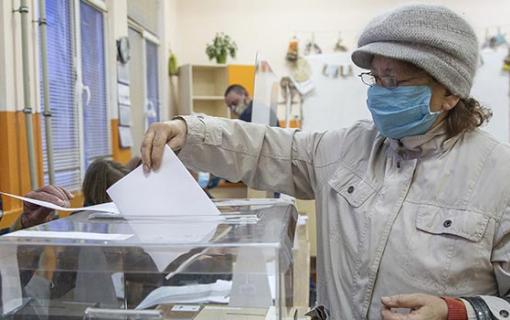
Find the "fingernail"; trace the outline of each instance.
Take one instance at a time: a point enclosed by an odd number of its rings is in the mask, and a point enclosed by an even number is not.
[[[381,301],[385,303],[389,303],[391,300],[391,298],[386,296],[382,297],[381,296]]]
[[[148,165],[144,164],[143,166],[143,170],[146,172],[150,171],[149,170],[149,169]]]

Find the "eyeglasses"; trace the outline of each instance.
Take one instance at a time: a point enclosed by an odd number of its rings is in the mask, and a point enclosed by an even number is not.
[[[378,84],[387,88],[395,88],[399,86],[403,83],[413,80],[422,78],[418,76],[402,80],[398,80],[393,76],[379,76],[374,74],[370,72],[366,72],[358,75],[363,83],[371,87]]]

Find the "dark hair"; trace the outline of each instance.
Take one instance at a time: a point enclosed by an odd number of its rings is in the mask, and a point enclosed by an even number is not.
[[[230,92],[234,92],[241,95],[245,95],[248,96],[249,94],[245,87],[239,84],[232,84],[234,85],[230,85],[226,90],[224,94],[225,98]]]
[[[471,98],[461,98],[455,107],[449,111],[446,119],[448,136],[452,137],[464,132],[471,131],[489,121],[492,116],[492,112],[488,107],[482,106],[476,99],[469,97]]]
[[[102,159],[97,159],[91,164],[87,170],[82,187],[83,197],[84,195],[84,204],[88,206],[103,203],[110,202],[111,200],[106,191],[108,188],[131,171],[128,168],[119,163],[110,160]]]

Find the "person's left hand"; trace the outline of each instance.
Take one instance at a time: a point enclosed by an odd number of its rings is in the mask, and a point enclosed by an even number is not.
[[[51,185],[47,185],[40,189],[32,191],[25,195],[25,197],[49,202],[62,207],[70,207],[70,201],[73,197],[72,194],[63,188]],[[24,210],[21,219],[21,224],[23,228],[34,226],[38,224],[44,223],[53,209],[43,207],[27,202],[23,202]]]
[[[448,314],[448,307],[445,301],[439,297],[426,294],[405,294],[388,297],[382,297],[381,300],[383,307],[381,314],[383,320],[447,320]],[[409,308],[411,311],[407,314],[402,314],[396,313],[391,310],[393,308]]]

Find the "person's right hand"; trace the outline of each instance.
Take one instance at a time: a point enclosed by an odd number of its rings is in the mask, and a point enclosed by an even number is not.
[[[177,119],[166,122],[155,123],[150,126],[144,137],[141,149],[141,153],[144,171],[148,172],[151,170],[158,170],[161,164],[161,161],[165,144],[168,144],[171,149],[176,151],[182,148],[186,140],[187,129],[186,122],[180,119]]]

